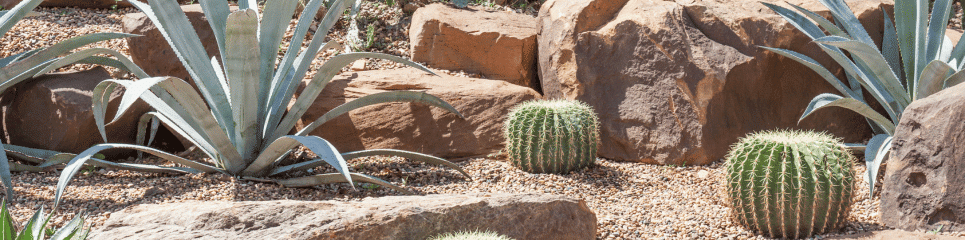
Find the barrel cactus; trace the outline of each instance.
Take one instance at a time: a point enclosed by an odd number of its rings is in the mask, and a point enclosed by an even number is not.
[[[582,102],[569,100],[535,100],[522,103],[512,110],[507,118],[504,130],[507,141],[506,146],[509,159],[517,167],[525,171],[533,173],[565,173],[592,165],[595,161],[598,143],[598,119],[590,106]]]
[[[851,207],[855,180],[853,169],[854,158],[839,140],[826,133],[786,130],[788,131],[771,131],[752,134],[742,139],[734,145],[726,158],[727,164],[727,194],[731,204],[732,214],[736,221],[750,228],[772,237],[801,238],[839,228],[848,216]]]

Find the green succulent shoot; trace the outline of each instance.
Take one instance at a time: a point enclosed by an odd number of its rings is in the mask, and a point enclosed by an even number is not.
[[[93,48],[72,52],[76,49],[94,43],[107,40],[138,36],[130,34],[118,33],[96,33],[71,38],[48,47],[35,49],[0,58],[0,95],[8,89],[20,83],[40,75],[51,72],[61,67],[77,63],[96,64],[114,67],[124,71],[133,72],[137,74],[143,74],[140,68],[136,67],[130,59],[116,51],[103,48]],[[61,153],[54,151],[29,148],[6,144],[0,144],[0,153],[6,152],[7,154],[0,154],[0,178],[6,190],[6,200],[13,196],[11,171],[42,171],[46,168],[56,165],[62,165],[63,162],[50,161],[50,157]],[[25,17],[39,14],[32,12],[43,0],[25,0],[8,10],[0,11],[0,35],[4,35]],[[9,161],[8,155],[18,162]]]
[[[213,31],[222,57],[209,57],[187,17],[175,1],[151,1],[147,4],[136,1],[130,3],[147,15],[175,51],[197,87],[199,92],[182,79],[171,77],[152,77],[137,74],[138,80],[105,80],[94,89],[94,116],[101,135],[105,136],[106,106],[110,95],[117,86],[126,88],[114,119],[118,119],[137,99],[143,100],[156,110],[141,117],[137,135],[145,137],[150,126],[152,133],[160,122],[187,139],[210,158],[210,162],[190,160],[151,148],[133,144],[101,144],[91,147],[70,160],[59,181],[55,201],[59,202],[66,185],[85,162],[98,152],[114,148],[137,150],[180,165],[176,167],[132,165],[112,166],[140,171],[174,173],[218,172],[246,179],[275,182],[288,187],[303,187],[347,181],[354,188],[353,181],[372,183],[406,193],[411,192],[374,177],[349,171],[346,159],[377,155],[391,155],[453,168],[468,176],[460,167],[441,158],[412,152],[389,149],[380,149],[341,153],[325,139],[307,135],[324,123],[351,110],[375,104],[394,102],[413,102],[438,107],[462,117],[449,103],[423,92],[398,91],[373,94],[350,101],[329,111],[292,135],[296,123],[302,117],[324,88],[343,67],[361,58],[374,58],[391,60],[432,73],[424,66],[396,56],[377,53],[346,53],[335,56],[322,64],[303,90],[295,97],[295,91],[320,52],[339,47],[336,42],[323,40],[348,7],[355,5],[355,0],[334,0],[306,48],[290,47],[280,60],[277,55],[298,0],[267,1],[263,12],[259,12],[255,0],[238,1],[239,10],[230,12],[227,2],[218,0],[200,0],[200,4]],[[312,0],[307,2],[294,29],[290,46],[302,46],[316,13],[325,0]],[[338,172],[286,179],[273,179],[269,177],[324,165],[333,166]],[[281,160],[299,145],[309,148],[319,158],[288,165],[281,165]]]
[[[0,240],[38,240],[42,239],[61,240],[86,240],[90,231],[90,226],[84,228],[85,216],[79,214],[61,228],[54,230],[47,226],[54,213],[52,211],[50,215],[44,216],[44,211],[43,207],[37,210],[33,215],[19,230],[7,207],[7,202],[3,201],[0,205]]]
[[[892,138],[903,111],[911,102],[965,81],[965,72],[961,71],[965,65],[965,40],[954,43],[945,35],[952,0],[936,0],[929,15],[929,0],[907,0],[895,1],[895,23],[883,8],[883,46],[879,49],[853,12],[843,0],[820,0],[830,11],[834,19],[833,23],[816,13],[796,5],[790,4],[796,11],[768,3],[762,3],[784,18],[799,30],[817,43],[819,47],[844,69],[848,81],[842,81],[812,58],[790,50],[767,47],[763,48],[791,59],[810,68],[828,82],[842,95],[827,93],[819,95],[812,99],[801,118],[805,118],[815,111],[828,107],[842,107],[862,115],[867,119],[871,128],[876,134],[867,145],[851,144],[856,150],[864,149],[866,165],[868,170],[864,176],[873,193],[879,167],[890,151]],[[881,114],[867,105],[869,100],[877,101],[884,109],[887,116]],[[862,89],[867,90],[873,99],[865,99]]]
[[[748,135],[733,146],[726,158],[727,174],[726,194],[731,204],[732,215],[738,223],[773,237],[795,238],[803,238],[836,229],[841,226],[849,214],[854,193],[854,177],[853,166],[854,158],[841,142],[828,134],[802,131],[768,131]]]
[[[511,110],[506,120],[504,131],[506,138],[506,148],[509,158],[513,165],[524,171],[535,173],[565,173],[595,164],[598,142],[598,119],[590,106],[582,102],[570,100],[534,100],[519,104]]]

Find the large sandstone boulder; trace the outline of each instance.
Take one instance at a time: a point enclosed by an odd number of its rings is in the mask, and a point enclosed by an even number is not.
[[[601,144],[599,155],[608,159],[664,164],[706,164],[721,159],[736,140],[750,132],[778,128],[813,129],[828,131],[848,142],[859,142],[870,137],[871,130],[860,116],[842,109],[824,109],[798,124],[798,120],[810,100],[819,93],[834,93],[834,89],[819,76],[800,64],[759,48],[765,46],[791,49],[813,57],[834,72],[843,73],[819,48],[791,25],[756,0],[717,1],[705,0],[656,1],[652,0],[550,0],[543,4],[539,14],[542,29],[538,39],[542,90],[547,98],[564,98],[585,101],[596,109],[601,121]],[[882,15],[879,8],[892,6],[885,0],[849,1],[874,38],[880,38]],[[825,8],[813,0],[793,0],[824,15],[829,15]],[[783,1],[767,1],[786,6]]]
[[[454,77],[445,75],[434,76],[413,68],[402,69],[349,72],[337,76],[330,82],[295,128],[300,129],[332,109],[351,100],[375,93],[401,90],[424,91],[448,102],[467,118],[463,119],[445,110],[416,103],[393,103],[379,104],[358,109],[338,117],[319,127],[309,134],[327,139],[340,151],[386,148],[414,151],[441,157],[463,157],[483,155],[497,151],[503,147],[504,139],[502,131],[503,122],[511,107],[524,101],[540,98],[539,94],[531,89],[510,84],[503,81]]]
[[[145,14],[138,12],[124,15],[122,22],[122,32],[143,35],[142,37],[133,37],[127,39],[132,61],[139,66],[150,76],[171,76],[183,79],[194,85],[188,73],[173,50],[157,28]],[[209,57],[217,56],[220,60],[220,54],[214,34],[199,4],[181,6],[199,37]],[[238,6],[231,6],[231,10],[236,10]]]
[[[472,230],[489,230],[517,239],[595,239],[597,223],[595,215],[582,200],[555,195],[532,194],[478,193],[469,195],[396,196],[366,199],[361,201],[316,201],[310,202],[289,200],[257,202],[194,202],[139,205],[112,214],[103,227],[92,232],[92,239],[235,239],[239,236],[249,239],[372,239],[424,239],[448,232]]]
[[[908,230],[932,230],[941,226],[948,231],[965,231],[965,149],[965,89],[965,84],[958,85],[914,102],[905,109],[894,136],[890,159],[886,161],[887,165],[881,192],[881,220],[886,226]]]
[[[3,123],[6,134],[4,142],[15,145],[73,153],[78,153],[98,143],[103,143],[102,138],[96,127],[92,107],[92,92],[95,86],[103,80],[112,78],[104,68],[98,67],[90,70],[80,72],[47,74],[36,78],[26,80],[14,89],[6,91],[4,98],[11,98],[3,113]],[[149,111],[151,107],[139,100],[122,118],[106,126],[108,141],[115,143],[134,143],[137,124],[140,116]],[[108,107],[107,116],[113,117],[120,102],[123,90],[118,90],[112,94]],[[121,153],[127,151],[116,151],[113,153]]]
[[[463,71],[482,74],[485,78],[504,80],[517,85],[535,88],[539,86],[536,70],[536,37],[539,30],[539,25],[535,18],[529,15],[506,12],[485,11],[480,8],[466,9],[457,9],[444,4],[431,4],[416,11],[413,15],[409,35],[411,47],[412,60],[437,68]]]

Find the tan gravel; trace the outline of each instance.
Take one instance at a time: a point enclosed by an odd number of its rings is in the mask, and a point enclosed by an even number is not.
[[[514,168],[506,162],[487,158],[469,159],[459,163],[473,178],[472,182],[462,178],[458,172],[392,157],[371,157],[349,161],[354,171],[372,175],[422,194],[488,192],[526,193],[539,192],[565,195],[584,199],[598,217],[598,239],[766,239],[731,222],[723,193],[724,168],[719,162],[709,166],[679,167],[617,162],[600,159],[598,166],[565,175],[541,174],[529,174]],[[243,181],[220,174],[173,176],[106,170],[84,172],[68,188],[69,193],[55,222],[62,223],[77,213],[85,210],[91,214],[90,220],[98,227],[108,218],[110,213],[132,205],[200,200],[252,201],[286,199],[309,200],[358,200],[365,197],[399,195],[394,191],[366,184],[360,185],[354,190],[345,184],[336,184],[310,188],[285,188],[272,184]],[[13,213],[20,220],[27,218],[38,205],[50,205],[58,174],[47,172],[43,173],[18,173],[14,175],[16,196]],[[878,198],[867,199],[867,187],[859,185],[853,211],[845,228],[821,237],[885,229],[879,222]],[[316,168],[314,172],[333,172],[331,168]],[[954,236],[965,236],[965,233],[942,233]],[[860,165],[857,170],[864,171]]]

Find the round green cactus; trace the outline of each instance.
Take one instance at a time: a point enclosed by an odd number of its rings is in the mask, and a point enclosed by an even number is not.
[[[820,133],[788,130],[763,132],[749,135],[734,145],[726,158],[727,164],[727,193],[731,204],[732,214],[736,221],[750,228],[772,237],[801,238],[839,228],[848,216],[851,208],[855,179],[853,168],[854,158],[839,140],[825,133]]]
[[[511,111],[505,125],[506,146],[509,159],[517,167],[525,171],[533,173],[565,173],[592,165],[595,161],[598,143],[598,120],[591,107],[584,103],[578,101],[564,100],[536,100],[522,103]]]

